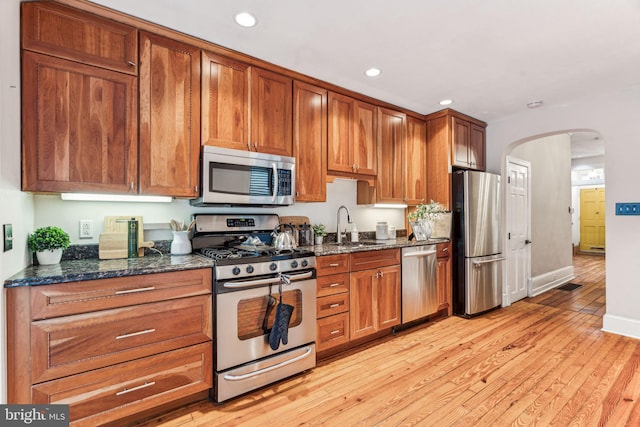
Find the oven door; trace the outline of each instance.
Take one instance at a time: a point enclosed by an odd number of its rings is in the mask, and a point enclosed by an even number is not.
[[[203,177],[202,198],[203,204],[239,204],[262,205],[289,205],[294,203],[295,179],[295,158],[206,146],[203,149],[203,166],[202,171]]]
[[[216,284],[234,292],[216,293],[216,372],[220,371],[315,342],[316,334],[316,281],[313,277],[313,271],[290,274],[291,284],[282,286],[282,302],[294,306],[289,324],[287,344],[281,343],[276,350],[271,349],[269,342],[269,335],[273,325],[280,297],[277,277],[227,281]],[[246,288],[257,284],[262,282],[263,286]]]

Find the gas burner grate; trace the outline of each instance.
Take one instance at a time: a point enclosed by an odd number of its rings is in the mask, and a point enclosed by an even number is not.
[[[260,255],[259,251],[254,251],[235,249],[224,249],[208,248],[204,248],[200,250],[201,254],[205,256],[216,260],[235,259],[252,257],[256,257]]]

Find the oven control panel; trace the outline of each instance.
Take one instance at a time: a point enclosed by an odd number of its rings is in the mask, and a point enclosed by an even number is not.
[[[247,278],[256,276],[275,275],[279,273],[290,274],[294,274],[298,271],[310,270],[315,268],[316,264],[315,256],[284,259],[251,263],[251,262],[233,265],[216,265],[214,269],[216,280],[235,279]]]

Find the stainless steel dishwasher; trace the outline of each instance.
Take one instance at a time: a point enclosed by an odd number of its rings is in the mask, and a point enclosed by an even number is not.
[[[421,318],[436,313],[438,308],[436,273],[437,263],[436,245],[422,245],[402,248],[402,324],[407,323]]]

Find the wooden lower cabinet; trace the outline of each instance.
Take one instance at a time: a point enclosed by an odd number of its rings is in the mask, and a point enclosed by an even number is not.
[[[452,270],[451,247],[451,243],[439,243],[437,246],[437,287],[438,311],[447,309],[447,314],[451,316],[452,310]]]
[[[8,404],[70,404],[71,425],[93,426],[128,418],[135,418],[136,414],[200,394],[212,387],[212,269],[202,269],[36,286],[24,286],[7,289],[7,342]]]
[[[349,254],[344,254],[316,257],[317,277],[317,304],[316,308],[317,320],[316,346],[318,352],[324,351],[349,342],[349,297]]]
[[[351,273],[351,302],[350,306],[351,328],[351,339],[357,339],[400,324],[401,316],[400,297],[401,293],[400,284],[400,265],[379,268]]]
[[[68,404],[72,426],[95,426],[120,419],[188,395],[209,389],[212,385],[212,343],[208,342],[116,365],[39,384],[33,387],[32,404]]]

